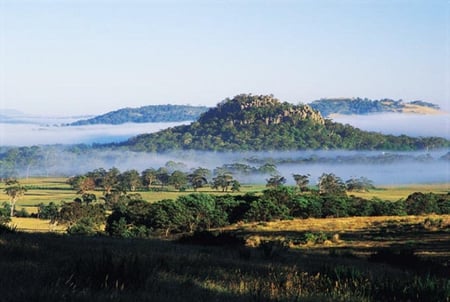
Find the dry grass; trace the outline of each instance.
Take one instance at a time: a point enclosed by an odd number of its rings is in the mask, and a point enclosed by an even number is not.
[[[66,231],[67,226],[63,225],[54,224],[49,221],[51,220],[44,220],[33,218],[23,218],[13,217],[10,223],[10,225],[16,228],[17,230],[27,232],[56,232],[60,233]]]
[[[329,251],[335,249],[351,251],[355,255],[365,256],[371,254],[374,249],[405,246],[416,250],[418,254],[442,258],[450,262],[450,215],[425,215],[423,216],[397,216],[363,217],[327,218],[318,218],[298,219],[258,223],[239,224],[226,228],[227,231],[235,231],[245,237],[250,246],[255,246],[264,241],[280,241],[288,244],[290,248],[306,250],[320,250]],[[325,233],[329,239],[320,244],[300,243],[305,234],[318,234]],[[429,228],[426,223],[427,219],[442,221],[440,227]]]
[[[367,199],[371,199],[375,197],[383,200],[396,201],[400,199],[405,199],[411,194],[415,192],[421,192],[426,193],[431,192],[439,194],[447,194],[450,190],[450,183],[444,183],[440,184],[417,184],[405,185],[401,186],[395,185],[378,187],[374,190],[370,190],[369,192],[349,192],[348,195],[353,195]]]

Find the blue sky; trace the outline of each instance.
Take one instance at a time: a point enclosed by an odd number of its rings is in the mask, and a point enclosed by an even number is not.
[[[213,106],[224,99],[241,93],[273,94],[279,99],[293,103],[308,102],[325,97],[359,97],[413,100],[419,99],[435,103],[448,110],[450,97],[450,2],[446,0],[401,1],[397,0],[359,1],[249,1],[243,0],[217,1],[59,0],[0,0],[0,107],[13,108],[29,113],[59,115],[98,114],[125,107],[135,107],[153,104],[185,104]]]

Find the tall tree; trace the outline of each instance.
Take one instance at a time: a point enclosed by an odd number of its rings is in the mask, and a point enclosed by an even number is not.
[[[176,170],[170,175],[169,180],[169,184],[173,185],[175,188],[175,189],[179,190],[187,185],[188,181],[188,179],[186,173],[183,172],[178,170]]]
[[[277,174],[274,175],[273,175],[268,179],[267,180],[266,187],[275,188],[281,186],[286,183],[286,181],[285,177],[281,176]]]
[[[83,175],[79,176],[72,177],[66,181],[68,182],[66,183],[70,184],[73,189],[77,191],[77,194],[82,194],[80,195],[87,193],[87,192],[95,189],[95,182],[93,178]]]
[[[212,179],[212,182],[211,187],[216,190],[220,188],[223,191],[221,192],[225,192],[229,190],[227,189],[232,185],[233,179],[232,173],[222,172]]]
[[[157,172],[155,169],[151,168],[150,168],[143,171],[142,170],[141,176],[142,180],[142,184],[149,190],[151,186],[157,179]]]
[[[6,187],[3,191],[9,196],[10,208],[10,216],[12,217],[14,216],[15,206],[16,202],[22,197],[23,197],[25,193],[27,190],[24,186],[20,184],[20,182],[14,179],[11,179],[6,181]]]
[[[197,191],[197,189],[202,187],[208,183],[207,177],[210,175],[210,171],[208,169],[202,168],[201,167],[192,171],[192,173],[188,176],[190,184],[191,184],[194,189],[194,191]]]
[[[108,170],[103,179],[102,184],[103,189],[104,193],[105,196],[110,194],[113,190],[117,188],[119,181],[120,172],[117,168],[113,167],[112,168]]]
[[[141,185],[141,180],[140,175],[138,171],[134,169],[123,172],[120,176],[119,179],[122,186],[126,191],[130,191],[133,192],[137,190]]]
[[[346,187],[344,183],[341,178],[332,173],[323,173],[319,178],[318,186],[319,188],[319,192],[322,194],[331,194],[340,195],[345,194],[346,190]]]
[[[304,175],[298,174],[293,174],[293,177],[295,181],[298,188],[303,192],[308,190],[309,180],[309,174]]]

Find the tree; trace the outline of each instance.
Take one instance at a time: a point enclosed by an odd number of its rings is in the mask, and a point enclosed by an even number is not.
[[[234,180],[232,174],[228,173],[224,172],[226,173],[221,173],[214,178],[213,177],[211,187],[216,190],[220,188],[222,191],[223,192],[229,191],[228,190],[228,189],[232,184]]]
[[[157,179],[157,172],[155,169],[151,168],[144,170],[141,174],[142,184],[149,190],[151,186]]]
[[[345,185],[340,177],[338,177],[332,173],[323,173],[319,178],[318,187],[319,185],[319,193],[324,194],[333,194],[340,195],[345,194],[346,190],[346,186]]]
[[[286,183],[286,181],[285,177],[278,175],[273,175],[268,179],[267,180],[266,187],[275,188],[281,186]]]
[[[167,237],[171,232],[182,232],[187,230],[188,223],[188,219],[187,210],[184,204],[178,200],[173,200],[167,199],[156,202],[150,205],[150,213],[149,218],[151,227],[156,230],[163,230]]]
[[[93,178],[87,176],[81,175],[83,176],[76,176],[68,179],[67,181],[71,186],[73,189],[77,191],[77,194],[83,194],[95,189],[95,182]]]
[[[208,169],[202,168],[196,168],[188,177],[190,183],[194,189],[194,191],[197,191],[197,189],[202,187],[208,183],[207,177],[210,175],[210,171]]]
[[[187,225],[190,232],[206,230],[210,229],[212,227],[219,227],[225,225],[227,221],[226,213],[216,206],[215,199],[211,195],[205,194],[200,194],[194,193],[188,195],[180,196],[177,200],[185,206],[186,210],[185,215],[187,219],[188,224]]]
[[[309,179],[309,174],[304,175],[298,174],[293,174],[293,177],[295,181],[297,186],[300,190],[302,192],[308,191]]]
[[[241,185],[239,181],[237,180],[233,180],[231,183],[231,188],[232,192],[240,192],[240,189]]]
[[[105,175],[102,182],[103,192],[104,190],[104,195],[106,195],[110,194],[113,190],[117,189],[117,188],[119,181],[120,172],[117,168],[113,167],[114,168],[109,169]]]
[[[23,186],[18,181],[14,179],[11,179],[6,181],[6,186],[7,186],[4,190],[5,193],[9,196],[10,208],[10,216],[12,217],[14,216],[15,206],[16,202],[22,197],[23,197],[27,189]]]
[[[361,177],[359,178],[352,178],[346,181],[346,186],[348,191],[364,192],[368,192],[370,188],[371,189],[375,189],[372,181],[365,177]]]
[[[129,191],[133,192],[136,191],[141,185],[141,180],[140,175],[138,171],[134,169],[123,172],[120,176],[119,181],[124,192]]]
[[[184,173],[178,170],[176,170],[170,175],[169,180],[169,184],[173,185],[175,188],[175,189],[179,190],[183,188],[187,185],[188,181],[187,175]]]
[[[278,173],[276,165],[273,163],[264,163],[263,165],[259,167],[258,171],[261,173],[270,174]]]
[[[156,178],[162,187],[168,185],[169,179],[169,174],[166,168],[162,167],[156,171]]]

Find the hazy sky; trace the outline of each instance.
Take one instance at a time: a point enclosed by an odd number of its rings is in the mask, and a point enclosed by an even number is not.
[[[0,106],[37,114],[97,114],[125,107],[172,103],[213,106],[225,98],[242,93],[273,94],[281,100],[294,103],[309,102],[322,97],[348,97],[389,98],[409,100],[420,99],[438,104],[448,110],[450,97],[450,0],[398,1],[394,0],[352,1],[249,1],[243,0],[213,1],[63,0],[0,0]]]

